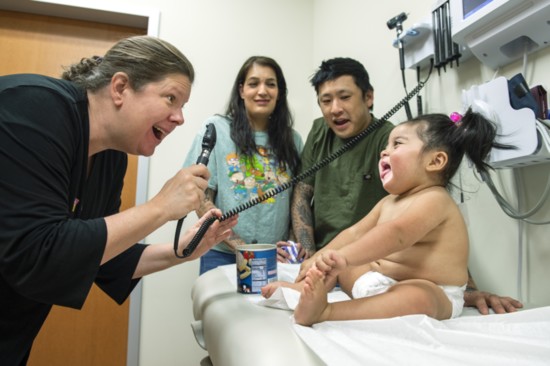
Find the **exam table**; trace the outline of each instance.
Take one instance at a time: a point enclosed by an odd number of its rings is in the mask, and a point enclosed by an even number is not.
[[[208,351],[211,362],[214,366],[231,365],[245,366],[250,365],[257,366],[324,365],[320,358],[301,340],[294,330],[291,318],[292,311],[264,307],[254,303],[262,299],[261,295],[237,293],[236,278],[236,267],[231,265],[220,267],[205,273],[198,278],[192,288],[193,309],[195,321],[192,326],[196,339],[200,346]],[[235,277],[234,281],[230,280],[230,276]]]
[[[193,310],[196,321],[192,325],[197,341],[209,354],[208,364],[216,366],[235,365],[281,366],[306,365],[446,365],[505,365],[550,366],[550,306],[528,309],[509,314],[480,316],[475,308],[465,308],[460,318],[438,321],[423,315],[413,315],[396,318],[337,322],[329,321],[305,327],[293,323],[291,310],[283,310],[259,305],[266,302],[260,295],[245,295],[236,292],[236,270],[234,264],[217,268],[199,276],[192,289]],[[287,265],[277,267],[279,274],[284,273]],[[291,294],[295,290],[281,289]]]

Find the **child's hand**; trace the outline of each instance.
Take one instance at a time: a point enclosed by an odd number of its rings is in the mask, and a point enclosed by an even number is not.
[[[318,255],[315,262],[315,266],[322,272],[326,275],[335,276],[347,267],[347,261],[338,251],[332,250],[327,250]]]
[[[296,279],[295,278],[295,282],[299,282],[305,279],[307,272],[311,267],[315,265],[316,256],[312,256],[312,257],[307,258],[301,263],[299,273]]]

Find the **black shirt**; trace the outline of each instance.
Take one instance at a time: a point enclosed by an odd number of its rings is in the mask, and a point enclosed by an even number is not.
[[[108,236],[104,217],[119,211],[122,186],[127,164],[126,154],[111,150],[95,154],[89,177],[87,175],[89,132],[88,103],[85,91],[66,81],[35,75],[22,74],[0,77],[0,359],[3,365],[17,365],[25,363],[33,341],[53,304],[77,308],[81,308],[94,281],[118,303],[123,303],[138,281],[131,279],[145,245],[138,244],[102,266],[100,264]]]

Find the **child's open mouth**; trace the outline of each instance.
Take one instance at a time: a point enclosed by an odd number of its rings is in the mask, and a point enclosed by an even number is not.
[[[379,165],[380,177],[383,181],[387,175],[391,173],[391,165],[386,162],[382,161]]]

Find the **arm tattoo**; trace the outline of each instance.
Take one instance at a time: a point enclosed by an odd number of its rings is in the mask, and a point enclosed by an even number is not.
[[[296,240],[301,243],[304,248],[309,254],[313,254],[316,250],[314,236],[313,221],[313,217],[311,204],[313,196],[313,186],[300,182],[294,188],[291,211],[291,218],[294,235],[296,236]]]

